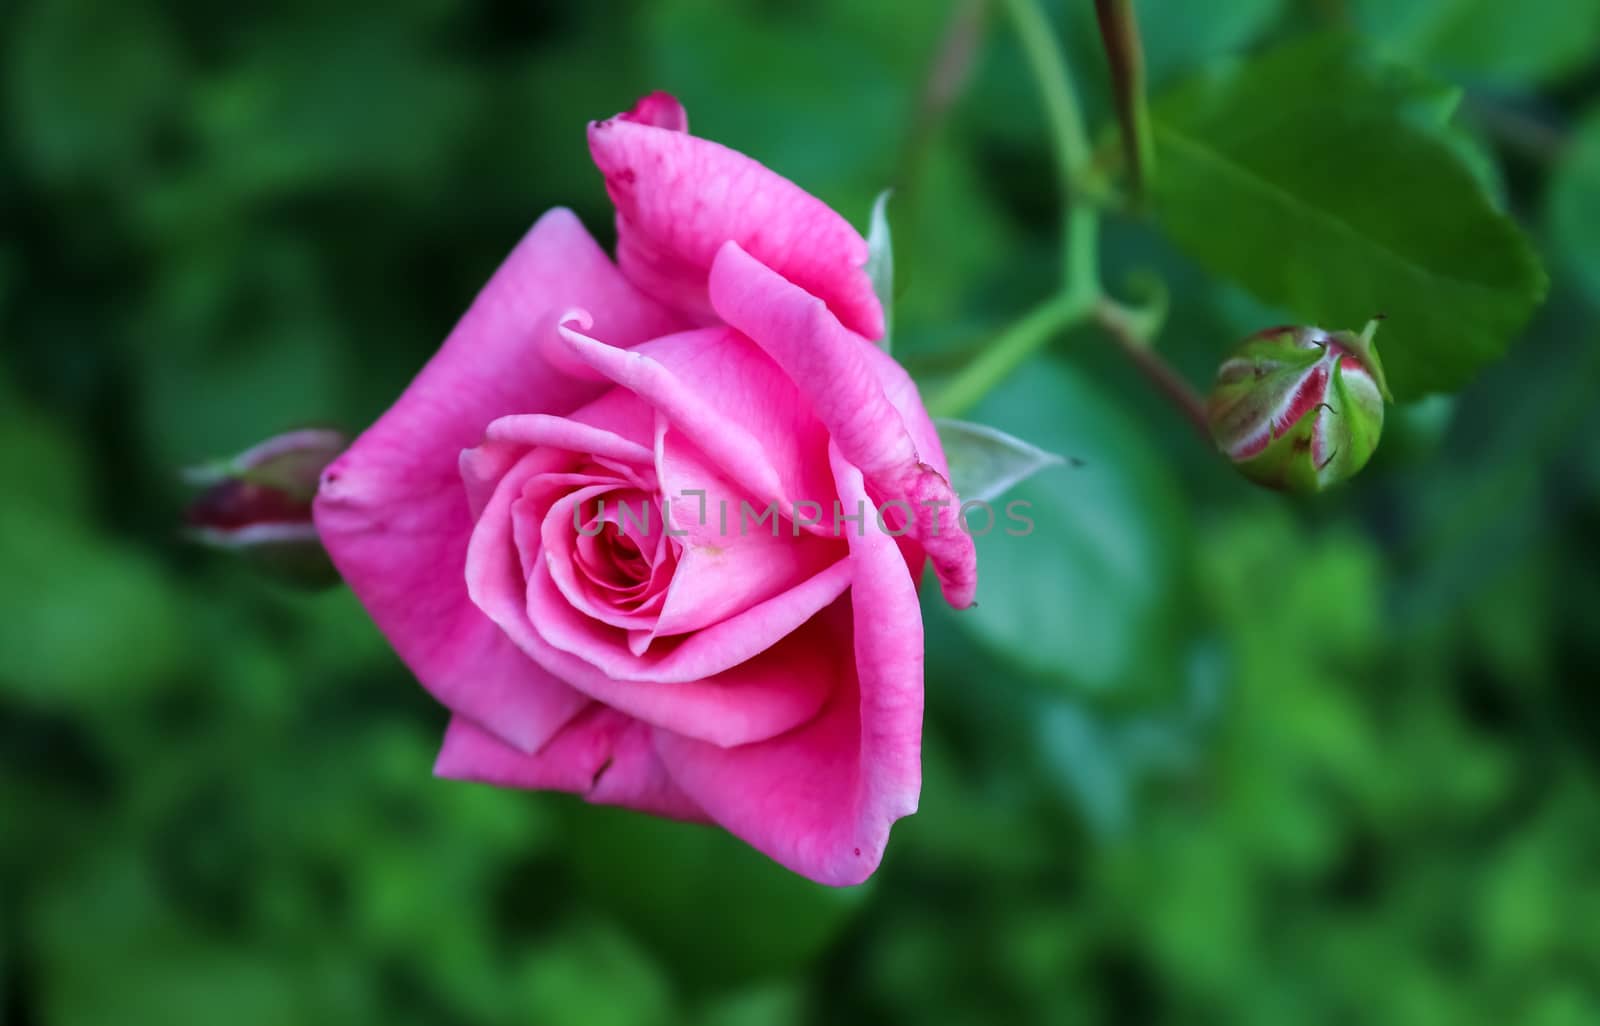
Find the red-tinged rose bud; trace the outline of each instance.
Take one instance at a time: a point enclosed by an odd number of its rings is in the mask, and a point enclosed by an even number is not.
[[[1206,412],[1215,442],[1245,476],[1265,486],[1296,492],[1318,492],[1357,473],[1369,461],[1382,432],[1385,401],[1391,399],[1373,341],[1378,322],[1374,319],[1359,335],[1349,331],[1328,332],[1316,327],[1277,327],[1253,334],[1220,366]]]
[[[186,509],[187,535],[201,544],[238,553],[271,574],[305,585],[331,584],[338,579],[312,523],[311,508],[322,470],[348,445],[346,438],[336,431],[304,428],[271,438],[228,460],[186,470],[187,482],[205,488]]]

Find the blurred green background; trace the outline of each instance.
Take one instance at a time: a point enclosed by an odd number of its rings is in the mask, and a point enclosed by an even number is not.
[[[1352,486],[1311,505],[1252,490],[1209,454],[1092,331],[1073,336],[1004,385],[976,414],[1082,463],[1032,481],[1037,534],[984,540],[982,605],[958,616],[931,599],[924,795],[869,886],[833,892],[787,874],[725,835],[537,795],[434,781],[428,773],[446,715],[413,683],[348,593],[293,594],[180,542],[178,468],[308,421],[365,425],[402,389],[520,234],[549,205],[569,205],[609,245],[609,206],[584,144],[583,125],[661,87],[684,99],[696,131],[756,155],[863,225],[872,195],[896,181],[897,355],[927,380],[948,371],[1054,286],[1057,198],[1037,100],[1007,23],[991,11],[956,100],[936,119],[925,86],[954,7],[934,0],[617,3],[10,0],[0,12],[0,1022],[22,1026],[363,1023],[405,1024],[1202,1023],[1600,1024],[1600,349],[1600,1],[1141,0],[1153,86],[1309,31],[1352,25],[1372,48],[1467,87],[1458,121],[1492,186],[1540,243],[1553,293],[1514,352],[1462,394],[1394,409],[1378,459]],[[1233,339],[1282,317],[1197,270],[1144,225],[1107,228],[1108,278],[1156,266],[1174,287],[1164,350],[1198,383]],[[1088,3],[1054,4],[1096,126],[1108,108]]]

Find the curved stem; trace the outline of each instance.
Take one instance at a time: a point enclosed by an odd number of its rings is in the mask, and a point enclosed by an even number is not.
[[[1035,0],[1007,0],[1008,9],[1039,87],[1062,169],[1071,178],[1088,165],[1092,155],[1075,91],[1052,27]]]
[[[957,416],[966,412],[1037,350],[1071,326],[1086,321],[1094,311],[1095,301],[1094,295],[1076,295],[1063,293],[1046,302],[1015,322],[933,395],[927,405],[930,413],[938,417]]]
[[[1007,0],[1007,8],[1039,88],[1054,148],[1063,210],[1064,285],[1060,292],[1006,329],[934,396],[928,407],[936,416],[953,416],[966,411],[1040,348],[1071,325],[1089,319],[1101,294],[1098,269],[1098,214],[1092,206],[1078,201],[1075,191],[1093,156],[1073,84],[1053,28],[1035,0]]]
[[[1040,92],[1054,148],[1064,214],[1063,237],[1065,265],[1063,271],[1069,293],[1097,286],[1096,252],[1097,221],[1095,212],[1086,204],[1077,202],[1076,190],[1094,159],[1075,89],[1053,28],[1035,0],[1007,0],[1007,8]]]
[[[935,393],[926,406],[937,417],[957,416],[967,411],[1029,357],[1067,329],[1092,319],[1098,322],[1137,367],[1179,408],[1210,444],[1210,433],[1202,398],[1148,345],[1160,315],[1153,319],[1106,297],[1099,280],[1098,211],[1077,194],[1093,157],[1068,69],[1050,23],[1035,0],[1007,0],[1007,6],[1040,90],[1054,147],[1063,205],[1064,282],[1060,292],[1011,325]]]
[[[1212,443],[1212,435],[1203,397],[1168,363],[1152,348],[1151,340],[1139,331],[1135,313],[1108,299],[1101,299],[1092,310],[1094,319],[1142,374],[1185,416],[1208,445]]]

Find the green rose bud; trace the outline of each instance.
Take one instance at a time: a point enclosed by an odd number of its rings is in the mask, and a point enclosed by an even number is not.
[[[239,554],[267,573],[303,585],[331,584],[338,578],[321,544],[310,513],[322,469],[346,448],[347,440],[338,432],[306,428],[271,438],[230,459],[185,471],[185,480],[204,489],[185,511],[188,537],[201,544]]]
[[[1262,485],[1294,492],[1318,492],[1357,473],[1371,457],[1382,431],[1385,401],[1391,399],[1373,341],[1378,322],[1374,320],[1358,335],[1349,331],[1327,332],[1317,327],[1276,327],[1252,335],[1220,366],[1208,406],[1208,418],[1215,442],[1245,476]]]

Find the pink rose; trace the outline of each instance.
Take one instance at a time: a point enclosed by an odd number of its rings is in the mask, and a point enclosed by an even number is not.
[[[499,268],[440,350],[390,410],[325,471],[314,509],[317,528],[334,562],[414,674],[453,714],[435,770],[440,776],[559,791],[668,816],[717,823],[792,870],[828,884],[858,884],[878,867],[892,822],[917,808],[924,642],[915,585],[929,558],[950,603],[969,605],[977,575],[971,539],[960,530],[941,443],[908,375],[872,342],[884,329],[860,234],[826,205],[744,155],[690,135],[682,106],[657,92],[623,115],[589,125],[590,148],[617,208],[618,262],[614,266],[568,210],[547,212]]]

